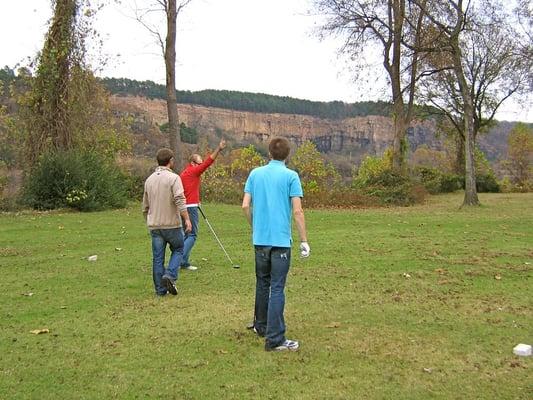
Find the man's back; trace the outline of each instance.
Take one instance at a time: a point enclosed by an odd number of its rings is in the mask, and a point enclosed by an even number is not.
[[[179,176],[166,167],[158,167],[154,173],[146,180],[143,201],[143,209],[147,214],[147,223],[150,228],[157,228],[161,229],[168,228],[172,228],[181,226],[181,221],[178,217],[178,212],[185,208],[185,200],[183,192],[183,188]]]
[[[252,171],[246,183],[245,192],[250,194],[252,199],[253,245],[260,245],[284,247],[291,247],[291,216],[292,210],[291,197],[303,197],[300,180],[296,172],[287,168],[283,161],[272,160],[265,166],[257,168]]]

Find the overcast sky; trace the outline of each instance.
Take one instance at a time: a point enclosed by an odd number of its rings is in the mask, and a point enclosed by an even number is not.
[[[183,90],[222,89],[265,93],[321,101],[341,100],[347,102],[387,99],[388,92],[384,91],[382,82],[353,82],[346,60],[338,58],[336,53],[339,43],[333,40],[319,41],[314,32],[318,17],[308,16],[311,0],[194,0],[178,18],[177,61],[177,88]],[[104,42],[102,54],[110,56],[110,60],[97,75],[110,77],[121,77],[165,83],[164,60],[154,38],[133,17],[132,0],[122,0],[122,5],[109,5],[97,14],[96,26]],[[17,64],[26,65],[28,57],[33,56],[40,50],[52,11],[49,0],[25,0],[21,1],[3,1],[0,17],[0,67],[6,65],[13,67]],[[533,111],[528,107],[509,104],[498,115],[499,119],[533,121]],[[149,3],[144,0],[136,0],[139,5]],[[381,66],[378,62],[374,68],[381,71]],[[164,23],[162,19],[160,25],[164,35]]]

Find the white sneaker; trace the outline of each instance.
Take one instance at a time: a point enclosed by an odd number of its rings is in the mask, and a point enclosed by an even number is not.
[[[183,269],[191,271],[196,271],[198,268],[195,266],[190,265],[186,267],[181,267],[181,269]]]
[[[298,341],[290,340],[286,339],[283,343],[278,346],[272,348],[266,347],[265,350],[268,351],[296,351],[299,349],[299,345]]]

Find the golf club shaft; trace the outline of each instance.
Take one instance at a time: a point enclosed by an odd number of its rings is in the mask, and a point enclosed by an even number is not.
[[[198,208],[204,219],[211,231],[216,240],[222,249],[224,253],[232,265],[233,266],[234,265],[233,262],[222,244],[213,228],[207,218],[203,211],[199,206]]]

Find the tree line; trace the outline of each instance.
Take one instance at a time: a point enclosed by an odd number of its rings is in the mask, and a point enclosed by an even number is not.
[[[340,101],[323,102],[300,99],[284,96],[279,96],[261,93],[253,93],[236,91],[207,89],[200,91],[188,91],[176,90],[178,103],[190,104],[252,112],[294,114],[310,115],[322,118],[339,119],[361,116],[373,115],[390,116],[391,108],[390,103],[380,101],[376,102],[368,101],[353,103],[347,103]],[[151,81],[140,81],[124,78],[103,78],[102,82],[111,93],[120,96],[139,96],[154,99],[166,99],[166,87]]]
[[[176,90],[178,103],[221,108],[234,110],[264,113],[275,113],[308,115],[321,118],[340,119],[363,116],[374,115],[391,117],[391,104],[384,101],[365,101],[353,103],[348,103],[340,101],[322,102],[275,95],[225,90],[206,89],[201,91]],[[98,79],[111,94],[121,96],[138,96],[153,99],[166,99],[166,86],[152,81],[141,81],[125,78],[102,78]],[[0,72],[0,81],[4,82],[4,88],[8,88],[10,83],[18,79],[16,72],[7,65]],[[418,107],[418,116],[426,116],[432,114],[427,107]]]

